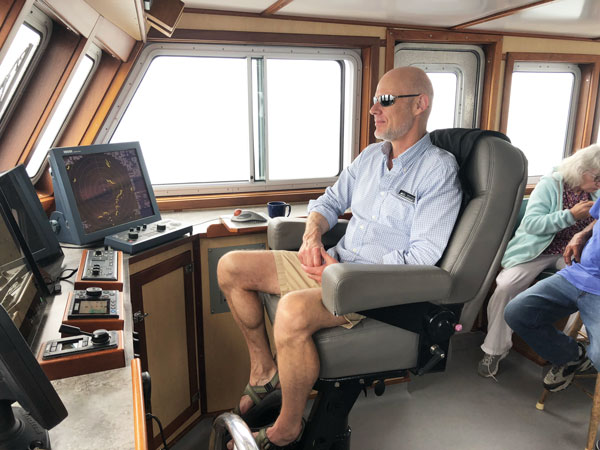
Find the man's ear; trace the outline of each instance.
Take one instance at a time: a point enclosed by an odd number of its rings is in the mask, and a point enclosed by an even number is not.
[[[419,115],[426,111],[429,106],[429,98],[430,97],[425,94],[421,94],[417,99],[418,100],[414,103],[415,115]]]

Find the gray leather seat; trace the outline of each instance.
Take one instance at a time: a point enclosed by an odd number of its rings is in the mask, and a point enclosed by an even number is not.
[[[425,339],[427,324],[423,325],[423,312],[437,306],[447,306],[455,312],[463,331],[469,331],[496,274],[507,243],[511,236],[523,196],[527,177],[527,162],[522,152],[508,142],[497,137],[484,135],[477,139],[470,154],[461,165],[462,180],[467,183],[471,197],[462,210],[444,255],[437,266],[416,266],[337,264],[329,266],[323,273],[323,303],[330,312],[340,315],[352,312],[385,311],[380,317],[387,322],[388,311],[398,311],[398,317],[408,325],[391,325],[369,317],[350,330],[339,327],[319,331],[314,336],[321,363],[319,384],[328,380],[352,377],[365,386],[365,380],[384,379],[392,371],[423,368],[432,357],[423,350],[429,348],[431,339]],[[268,229],[268,242],[272,249],[298,250],[304,229],[304,221],[300,219],[279,218],[270,222]],[[343,221],[323,237],[325,246],[335,245],[343,233],[347,223]],[[262,294],[271,321],[275,318],[278,296]],[[440,366],[439,361],[434,364],[439,371],[445,369],[445,361]],[[453,330],[441,341],[448,340]],[[319,420],[330,420],[321,415]],[[447,149],[456,155],[456,149]],[[441,347],[447,352],[447,343]],[[446,323],[438,326],[456,325]]]

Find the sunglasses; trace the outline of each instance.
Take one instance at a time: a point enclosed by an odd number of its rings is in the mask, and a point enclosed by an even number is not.
[[[419,94],[393,95],[385,94],[386,95],[382,95],[373,97],[373,104],[375,104],[380,103],[382,107],[387,107],[393,105],[396,99],[399,98],[417,97],[418,96],[422,94]]]

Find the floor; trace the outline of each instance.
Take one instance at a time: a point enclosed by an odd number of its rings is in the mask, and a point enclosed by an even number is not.
[[[477,364],[482,355],[479,347],[484,334],[476,332],[454,337],[446,372],[413,377],[412,382],[387,386],[385,393],[378,398],[371,389],[366,397],[360,395],[350,415],[349,422],[352,429],[351,449],[359,450],[439,450],[539,450],[583,450],[586,443],[591,402],[582,390],[574,385],[562,392],[551,394],[546,403],[546,411],[539,411],[534,407],[542,391],[541,379],[547,368],[540,367],[514,351],[502,362],[496,380],[479,377],[476,372]],[[211,419],[205,419],[191,432],[173,446],[172,450],[207,450]],[[579,381],[587,390],[593,390],[595,377]]]

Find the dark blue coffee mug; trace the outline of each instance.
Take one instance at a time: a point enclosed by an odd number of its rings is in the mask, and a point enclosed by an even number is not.
[[[291,206],[285,202],[281,201],[272,201],[267,203],[268,210],[268,214],[271,218],[283,216],[289,216],[291,212]],[[287,215],[286,212],[286,207],[287,209]]]

